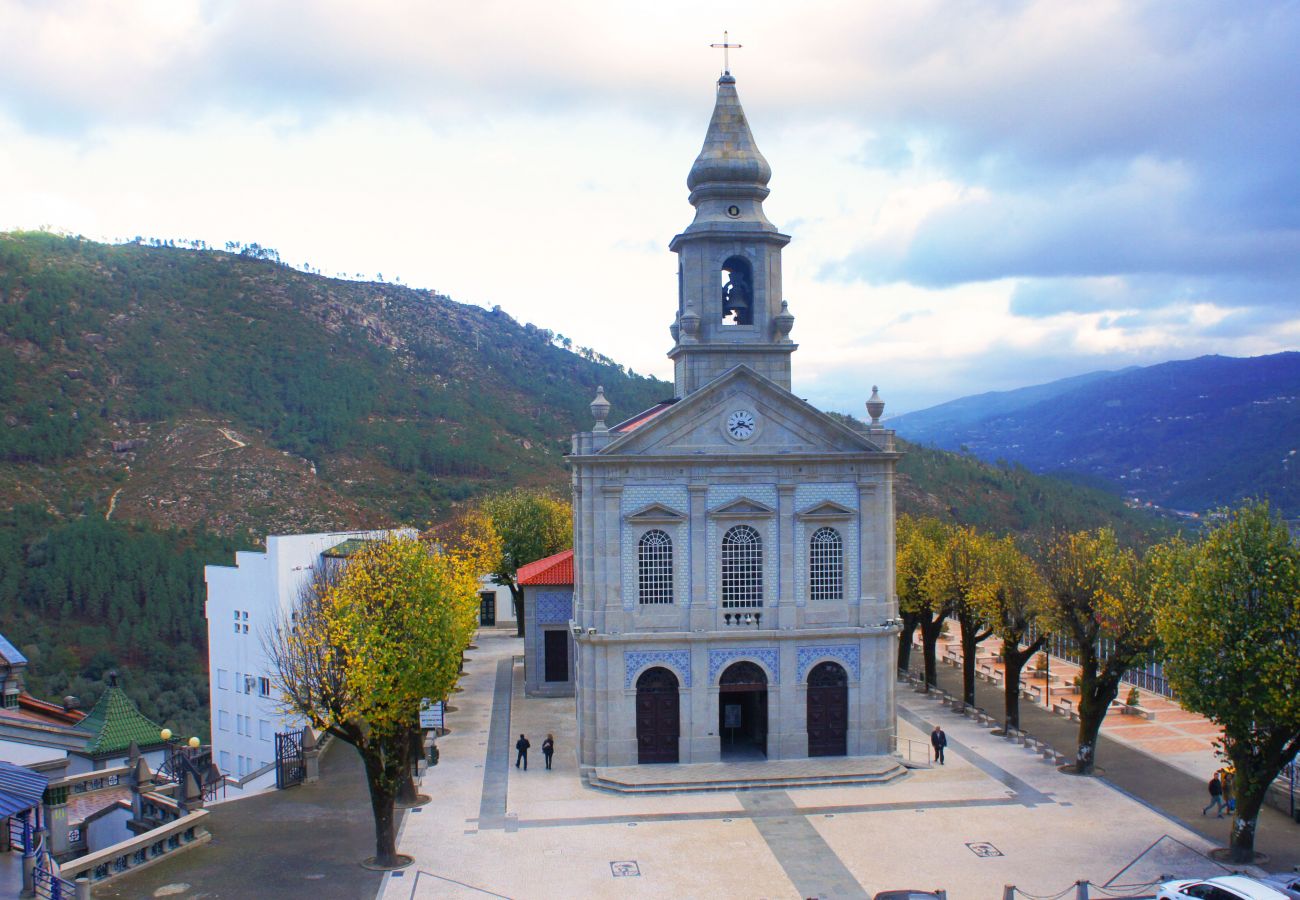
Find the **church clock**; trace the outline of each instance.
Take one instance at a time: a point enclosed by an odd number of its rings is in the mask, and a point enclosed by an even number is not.
[[[756,429],[756,417],[750,410],[741,409],[731,412],[726,421],[726,431],[733,438],[741,441],[749,439],[754,433]]]

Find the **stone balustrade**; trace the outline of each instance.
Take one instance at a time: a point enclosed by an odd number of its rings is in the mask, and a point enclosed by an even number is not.
[[[206,821],[208,810],[198,810],[130,839],[70,861],[60,866],[57,874],[63,879],[77,884],[79,896],[89,897],[89,887],[106,882],[127,872],[134,871],[165,857],[212,840]]]

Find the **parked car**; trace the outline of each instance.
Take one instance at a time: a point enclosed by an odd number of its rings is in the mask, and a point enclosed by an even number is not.
[[[1238,875],[1228,875],[1204,879],[1181,879],[1161,884],[1156,895],[1158,900],[1291,900],[1287,893],[1276,887],[1250,877]]]
[[[878,892],[874,895],[873,900],[946,900],[946,895],[936,892],[921,890],[914,890],[905,889],[901,890],[890,890]]]
[[[1290,873],[1280,873],[1264,876],[1259,880],[1284,892],[1293,900],[1300,900],[1300,871]]]

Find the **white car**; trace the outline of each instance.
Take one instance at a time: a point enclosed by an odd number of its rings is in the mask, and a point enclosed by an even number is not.
[[[1300,871],[1291,873],[1280,873],[1264,876],[1259,880],[1284,892],[1293,900],[1300,900]]]
[[[1228,875],[1204,879],[1184,879],[1166,882],[1160,885],[1156,897],[1160,900],[1226,900],[1290,900],[1288,894],[1277,888],[1250,877],[1238,875]]]

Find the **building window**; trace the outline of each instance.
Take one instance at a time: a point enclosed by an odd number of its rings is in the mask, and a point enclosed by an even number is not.
[[[824,527],[818,529],[811,537],[809,552],[809,584],[810,596],[813,601],[836,601],[843,600],[843,543],[840,535],[834,528]]]
[[[241,627],[240,623],[236,622],[233,627],[234,627],[234,633],[238,634],[241,633]]]
[[[758,607],[762,605],[763,593],[763,558],[761,537],[755,529],[748,525],[738,525],[729,529],[723,536],[721,551],[722,603],[724,608]]]
[[[229,731],[229,713],[225,710],[218,710],[218,729],[222,731]]]
[[[217,685],[219,689],[226,690],[229,688],[228,681],[228,671],[223,669],[217,669]]]
[[[262,741],[272,741],[272,730],[271,723],[267,720],[259,719],[259,736]]]
[[[220,768],[223,773],[227,773],[230,771],[231,763],[231,756],[230,751],[222,750],[219,752],[220,764]]]
[[[655,529],[647,532],[640,538],[638,545],[638,561],[639,599],[641,604],[671,604],[673,600],[673,573],[672,540],[663,530]]]
[[[269,677],[261,676],[258,682],[259,693],[261,697],[270,697],[270,682]]]

